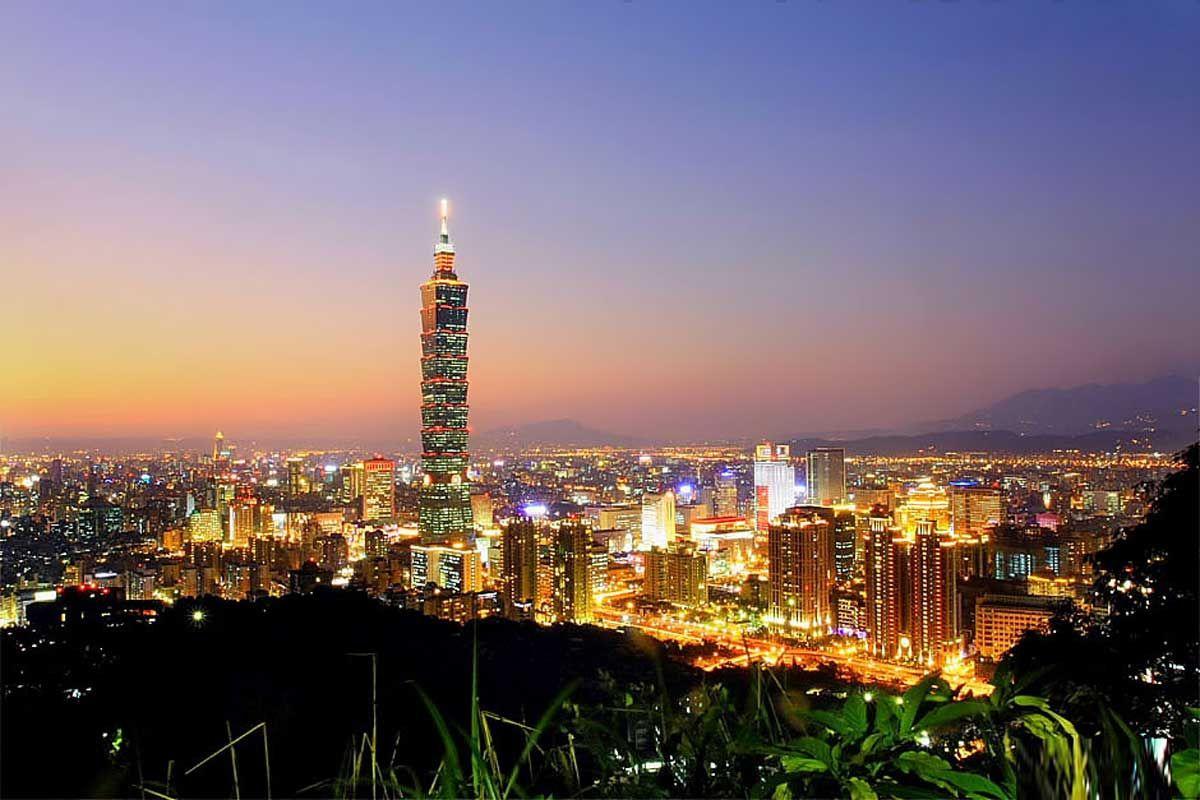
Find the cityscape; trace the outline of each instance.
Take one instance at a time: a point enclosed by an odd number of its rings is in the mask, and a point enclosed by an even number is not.
[[[1065,376],[1043,391],[982,376],[986,351],[955,325],[977,323],[948,308],[944,343],[894,332],[844,385],[879,371],[877,407],[846,390],[847,416],[822,426],[804,400],[830,396],[841,333],[818,310],[821,283],[772,275],[774,292],[798,292],[792,319],[740,315],[761,339],[787,335],[800,351],[792,362],[745,353],[759,375],[726,400],[720,362],[695,369],[688,327],[727,326],[718,301],[684,324],[616,360],[654,364],[674,389],[651,393],[631,366],[626,401],[613,400],[611,379],[579,387],[562,414],[584,412],[617,430],[639,406],[648,416],[617,434],[564,418],[534,424],[498,407],[537,388],[539,343],[497,321],[523,314],[499,296],[478,202],[459,213],[453,188],[424,217],[431,261],[391,282],[343,287],[370,304],[384,294],[393,315],[320,318],[298,295],[260,296],[262,307],[295,302],[271,345],[224,339],[239,299],[197,317],[222,354],[261,346],[259,362],[224,377],[229,398],[248,398],[278,364],[303,363],[345,419],[298,433],[286,425],[308,407],[273,389],[280,420],[258,426],[231,401],[190,416],[190,380],[181,376],[174,407],[139,418],[142,395],[117,351],[140,347],[135,341],[80,343],[112,366],[113,386],[77,396],[109,408],[96,430],[69,420],[93,418],[16,366],[0,422],[0,613],[4,796],[465,797],[552,796],[655,797],[1159,797],[1200,795],[1200,618],[1197,614],[1197,400],[1195,316],[1151,328],[1172,333],[1174,352],[1141,353],[1138,373],[1100,344],[1081,354],[1114,376],[1098,384]],[[562,274],[512,271],[504,294],[554,279],[564,307],[536,330],[587,360],[603,360],[610,344],[570,328],[607,301],[565,265]],[[384,396],[325,354],[324,332],[351,326],[405,383]],[[545,220],[529,218],[527,246],[564,247]],[[144,360],[168,359],[193,322],[180,320],[181,333],[146,346]],[[870,411],[915,391],[909,423]],[[862,291],[855,314],[906,301]],[[622,343],[628,318],[614,305],[611,336]],[[1031,363],[1048,353],[1013,333]],[[571,364],[555,384],[579,384]],[[489,363],[504,345],[511,368]],[[1178,291],[1197,288],[1185,267]],[[686,302],[663,294],[652,308]]]

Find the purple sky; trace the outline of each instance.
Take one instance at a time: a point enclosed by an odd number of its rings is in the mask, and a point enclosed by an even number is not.
[[[958,414],[1024,388],[1140,379],[1200,365],[1200,2],[666,2],[586,3],[6,3],[1,7],[0,264],[8,367],[0,397],[0,432],[9,435],[171,435],[404,436],[417,428],[418,283],[429,274],[439,196],[450,196],[461,275],[471,286],[473,428],[565,417],[624,433],[678,437],[729,436],[885,426]]]

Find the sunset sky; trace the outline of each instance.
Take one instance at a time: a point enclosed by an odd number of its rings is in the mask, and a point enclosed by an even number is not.
[[[460,276],[471,284],[471,405],[474,430],[567,416],[610,431],[653,437],[751,436],[883,426],[956,415],[1022,389],[1147,378],[1200,366],[1200,2],[661,2],[85,3],[7,2],[0,6],[0,305],[5,331],[0,436],[201,436],[221,427],[234,440],[254,437],[399,439],[418,428],[418,284],[430,274],[439,198],[448,195]]]

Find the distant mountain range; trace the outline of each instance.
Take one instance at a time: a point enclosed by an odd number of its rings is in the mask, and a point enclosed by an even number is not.
[[[875,436],[848,440],[816,438],[795,439],[790,441],[794,454],[820,447],[842,447],[850,454],[896,456],[923,451],[933,453],[958,452],[983,452],[1025,455],[1061,450],[1076,450],[1084,452],[1152,451],[1171,452],[1183,449],[1196,436],[1174,432],[1147,433],[1120,431],[1098,431],[1081,435],[1027,434],[996,430],[977,430],[973,431],[949,431],[910,435],[903,434]]]
[[[1099,431],[1139,431],[1194,432],[1196,428],[1197,380],[1170,375],[1139,383],[1091,384],[1065,389],[1042,389],[1020,392],[989,406],[950,420],[926,424],[922,432],[977,430],[1005,430],[1025,434],[1079,435]]]

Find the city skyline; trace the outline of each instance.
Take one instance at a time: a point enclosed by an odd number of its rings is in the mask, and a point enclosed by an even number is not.
[[[350,20],[316,9],[239,9],[233,6],[115,7],[109,27],[76,28],[53,5],[5,8],[0,20],[16,34],[0,60],[15,123],[0,134],[0,149],[17,165],[0,200],[0,245],[14,330],[30,333],[30,346],[17,349],[0,417],[4,437],[210,436],[219,427],[244,439],[405,441],[419,428],[410,285],[419,280],[433,201],[446,193],[461,211],[465,266],[486,303],[473,314],[473,431],[566,417],[622,435],[678,440],[894,427],[957,415],[1025,389],[1196,374],[1200,322],[1191,308],[1197,295],[1196,164],[1179,158],[1198,119],[1193,82],[1198,57],[1187,36],[1195,5],[1165,4],[1143,13],[1125,6],[907,5],[866,17],[833,5],[791,3],[690,15],[680,6],[635,3],[551,11],[446,7],[431,17],[458,36],[460,53],[444,54],[416,8],[366,5]],[[534,90],[513,92],[504,73]]]
[[[485,3],[366,0],[347,5],[128,0],[18,3],[0,6],[0,95],[9,100],[0,138],[0,311],[10,331],[0,404],[0,795],[7,797],[619,798],[1200,797],[1200,314],[1200,161],[1187,158],[1200,126],[1200,1],[721,2],[702,0]]]

